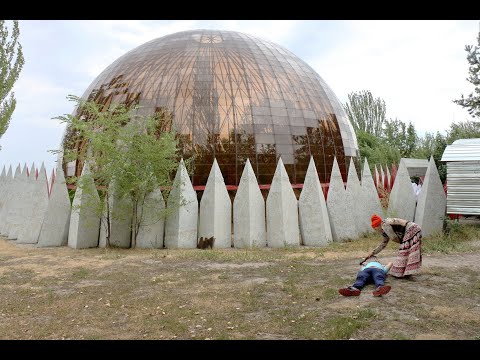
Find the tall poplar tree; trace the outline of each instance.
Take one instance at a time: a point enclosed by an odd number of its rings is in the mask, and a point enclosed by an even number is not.
[[[349,102],[343,106],[351,123],[356,133],[362,131],[377,137],[381,136],[382,132],[382,127],[385,121],[386,109],[385,101],[380,98],[374,98],[369,90],[362,90],[364,91],[355,92],[348,94]]]
[[[24,64],[24,59],[21,45],[18,38],[20,33],[17,19],[13,21],[13,29],[10,37],[9,32],[5,24],[5,20],[0,20],[0,139],[7,129],[12,115],[16,105],[16,100],[13,92],[11,92],[14,84],[18,78]]]

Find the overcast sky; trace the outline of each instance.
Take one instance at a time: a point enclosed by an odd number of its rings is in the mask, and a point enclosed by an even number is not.
[[[198,29],[213,29],[239,31],[275,42],[291,51],[311,66],[328,84],[343,104],[348,100],[347,95],[353,91],[370,90],[374,96],[386,100],[387,118],[397,118],[407,123],[412,121],[418,134],[440,131],[445,135],[451,123],[472,119],[465,110],[451,101],[473,92],[473,86],[466,80],[468,73],[465,45],[476,45],[480,26],[480,21],[403,21],[395,20],[383,21],[293,20],[243,21],[239,20],[217,21],[181,20],[177,21],[77,20],[72,21],[20,20],[20,41],[24,49],[25,65],[14,89],[17,105],[8,129],[0,140],[0,167],[34,162],[38,166],[44,161],[49,175],[57,160],[48,150],[59,148],[64,128],[54,117],[72,112],[74,106],[65,99],[68,94],[81,96],[93,80],[110,64],[128,51],[153,39],[179,31]],[[7,20],[7,26],[11,29],[12,22]]]

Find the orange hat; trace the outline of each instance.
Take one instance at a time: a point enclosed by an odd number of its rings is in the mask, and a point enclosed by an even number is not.
[[[381,225],[382,219],[381,217],[375,214],[371,216],[371,224],[372,228],[375,228]]]

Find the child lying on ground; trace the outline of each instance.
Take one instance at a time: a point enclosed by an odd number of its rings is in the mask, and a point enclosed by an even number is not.
[[[379,296],[387,294],[390,290],[392,286],[384,285],[386,276],[393,264],[391,261],[385,266],[376,261],[376,256],[372,256],[365,259],[361,264],[365,264],[365,261],[370,260],[366,265],[362,266],[353,285],[346,288],[339,289],[339,293],[344,296],[359,296],[363,287],[369,283],[374,283],[376,290],[372,292],[374,296]]]

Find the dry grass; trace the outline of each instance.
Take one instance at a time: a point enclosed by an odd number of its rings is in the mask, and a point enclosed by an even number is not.
[[[35,248],[0,239],[0,339],[350,339],[478,339],[480,335],[480,252],[478,246],[480,228],[462,229],[472,237],[461,241],[462,247],[450,247],[447,255],[428,246],[435,239],[425,239],[425,255],[422,273],[411,280],[387,279],[393,290],[387,295],[378,299],[372,296],[373,286],[367,286],[360,297],[345,298],[338,295],[338,288],[352,284],[361,258],[381,240],[372,234],[357,241],[331,245],[321,248],[179,250],[144,250],[100,249],[74,250],[67,248]],[[380,255],[380,261],[392,261],[396,252],[396,244],[390,244]]]

